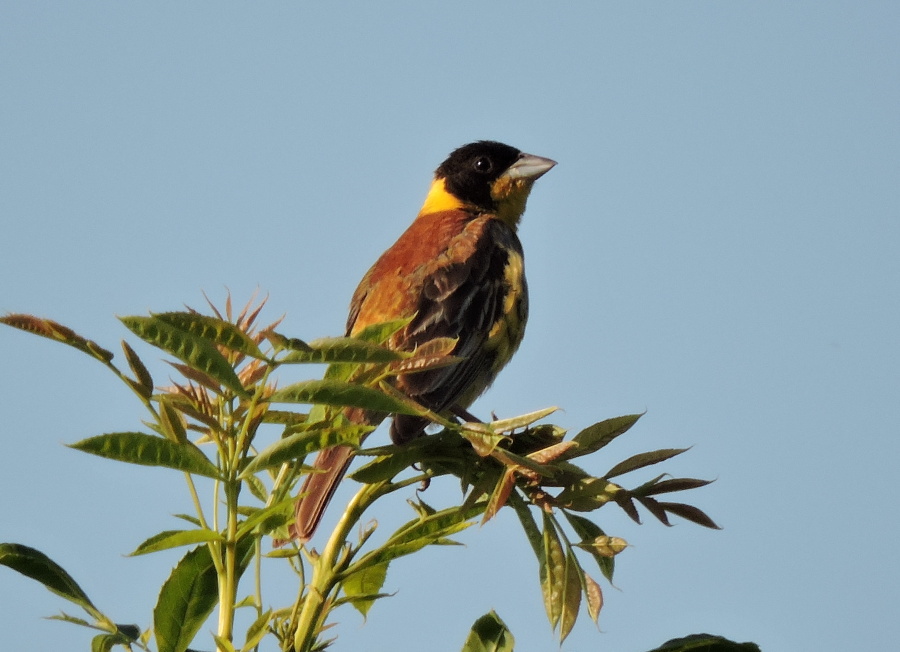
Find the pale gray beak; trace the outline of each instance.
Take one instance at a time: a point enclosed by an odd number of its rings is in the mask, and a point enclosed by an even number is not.
[[[519,157],[501,176],[505,176],[511,179],[526,179],[535,180],[544,174],[558,163],[548,158],[522,153]]]

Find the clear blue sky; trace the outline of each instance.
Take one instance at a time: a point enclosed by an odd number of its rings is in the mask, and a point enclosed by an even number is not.
[[[645,418],[597,463],[597,474],[635,452],[673,446],[694,446],[666,470],[719,480],[690,497],[725,528],[717,533],[681,521],[669,529],[651,520],[638,527],[612,508],[598,513],[603,528],[633,544],[619,557],[615,589],[607,587],[600,633],[585,615],[561,650],[641,652],[673,637],[703,630],[760,643],[765,651],[880,649],[898,640],[900,510],[896,499],[900,455],[900,3],[817,2],[538,2],[271,3],[6,2],[0,5],[0,310],[51,316],[112,349],[127,333],[114,316],[203,305],[202,290],[221,302],[228,287],[239,301],[257,288],[270,295],[268,317],[286,316],[283,331],[304,339],[341,333],[350,295],[361,275],[416,215],[433,169],[452,148],[478,138],[498,139],[560,162],[535,188],[522,228],[532,300],[531,322],[520,354],[475,409],[509,416],[553,404],[565,408],[554,421],[575,430],[606,417],[647,410]],[[142,409],[106,370],[73,350],[8,329],[0,329],[3,471],[0,475],[0,539],[40,547],[70,571],[98,604],[120,621],[148,625],[157,589],[180,554],[124,558],[147,535],[179,526],[169,515],[188,508],[180,479],[166,470],[129,468],[77,453],[61,445],[98,433],[138,428]],[[541,605],[535,561],[514,517],[507,514],[462,536],[467,548],[438,548],[392,566],[385,588],[398,594],[375,605],[366,625],[352,609],[342,615],[337,650],[459,650],[472,620],[494,607],[511,627],[521,652],[557,649]],[[9,650],[86,649],[90,633],[39,618],[70,607],[32,582],[0,568],[0,649]],[[388,523],[408,517],[399,498],[381,518]],[[274,601],[291,595],[289,582],[274,576]],[[143,347],[158,376],[167,375],[159,355]]]

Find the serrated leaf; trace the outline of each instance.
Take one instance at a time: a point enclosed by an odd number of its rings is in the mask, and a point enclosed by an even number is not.
[[[297,403],[330,405],[342,407],[354,407],[378,412],[400,414],[421,415],[422,411],[413,408],[410,404],[388,395],[378,389],[351,383],[333,380],[309,380],[292,384],[273,393],[269,400],[273,403]]]
[[[409,354],[398,352],[372,342],[350,337],[333,337],[314,340],[308,343],[309,350],[295,350],[283,357],[279,362],[288,363],[353,363],[360,364],[393,362],[410,356]]]
[[[184,331],[228,349],[239,352],[258,359],[266,359],[258,346],[250,336],[236,325],[224,320],[214,317],[192,312],[168,312],[164,313],[154,313],[152,316]]]
[[[698,508],[691,505],[679,503],[659,502],[660,507],[669,513],[674,514],[699,525],[713,529],[721,529],[711,518]]]
[[[565,457],[569,459],[596,452],[608,444],[617,437],[629,430],[643,414],[633,414],[604,420],[586,428],[573,437],[572,441],[578,443],[578,448]]]
[[[0,564],[8,567],[42,584],[50,591],[81,607],[95,619],[100,620],[104,618],[102,614],[93,604],[81,588],[67,572],[43,553],[33,548],[19,544],[11,543],[1,543],[0,548]]]
[[[263,469],[276,467],[286,462],[302,458],[310,453],[339,445],[358,446],[361,438],[366,434],[372,431],[375,427],[354,425],[330,427],[322,423],[322,427],[312,428],[285,437],[266,447],[250,461],[241,473],[241,477],[247,477]]]
[[[146,367],[137,354],[124,339],[121,343],[128,364],[135,376],[136,382],[133,386],[138,393],[146,399],[149,399],[152,394],[154,385],[152,377]]]
[[[505,624],[492,609],[489,613],[475,621],[465,642],[461,652],[513,652],[515,643],[513,635]]]
[[[188,365],[210,376],[227,388],[240,395],[247,394],[231,365],[211,341],[195,334],[177,327],[158,317],[125,316],[120,318],[124,325],[142,339],[180,359]]]
[[[272,330],[268,330],[265,335],[268,340],[277,348],[295,351],[307,351],[311,348],[305,341],[295,338],[289,338]]]
[[[606,478],[610,478],[614,477],[667,460],[690,449],[688,447],[681,449],[662,449],[635,455],[617,464],[602,477]]]
[[[184,652],[218,603],[218,588],[216,571],[208,545],[202,545],[188,552],[178,563],[162,587],[153,614],[154,628],[158,652]],[[251,536],[238,543],[238,579],[246,568],[252,555],[254,541]]]
[[[110,362],[114,357],[113,353],[101,347],[96,343],[75,333],[72,329],[52,320],[40,318],[25,314],[8,314],[0,318],[0,322],[9,326],[69,345],[89,355],[106,363]]]
[[[199,449],[189,442],[178,443],[155,436],[137,432],[120,432],[96,436],[68,445],[71,448],[118,461],[147,466],[159,466],[213,478],[219,478],[219,471]]]
[[[364,619],[375,600],[370,596],[378,595],[385,581],[388,568],[388,562],[371,565],[347,576],[343,581],[341,585],[345,594],[349,599],[351,603],[361,614]]]
[[[188,552],[179,562],[163,585],[154,612],[154,628],[159,652],[184,652],[219,601],[216,571],[207,546],[201,546]]]
[[[201,528],[192,530],[172,530],[159,533],[149,538],[139,545],[129,556],[136,556],[182,546],[213,541],[222,541],[223,537],[218,533],[212,530]]]

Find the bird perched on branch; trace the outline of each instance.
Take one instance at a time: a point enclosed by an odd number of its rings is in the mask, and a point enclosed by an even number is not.
[[[450,366],[398,376],[396,388],[436,413],[459,415],[486,390],[517,349],[523,337],[528,307],[522,248],[516,230],[534,181],[557,164],[549,159],[530,155],[496,141],[479,141],[458,148],[438,167],[424,204],[412,224],[366,273],[352,297],[346,332],[351,336],[374,324],[406,318],[413,320],[389,339],[388,345],[396,350],[410,351],[438,337],[458,340],[451,354],[462,360]],[[313,535],[332,495],[349,466],[353,449],[340,445],[320,452],[314,466],[324,471],[308,475],[303,486],[291,534],[302,543]],[[390,431],[393,442],[400,445],[422,434],[429,421],[410,415],[394,415]],[[348,410],[351,420],[373,425],[385,417]]]

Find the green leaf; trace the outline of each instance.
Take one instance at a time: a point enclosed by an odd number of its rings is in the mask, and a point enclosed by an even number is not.
[[[166,312],[151,315],[179,329],[190,333],[200,338],[234,351],[240,352],[257,359],[266,359],[256,343],[248,334],[235,325],[227,321],[214,317],[191,312]]]
[[[489,613],[476,620],[463,647],[461,652],[514,652],[514,638],[506,625],[492,609]]]
[[[589,477],[580,480],[567,487],[557,495],[557,502],[563,507],[577,511],[593,511],[614,499],[621,490],[619,486],[602,478]]]
[[[307,351],[311,349],[308,344],[302,340],[295,338],[289,338],[277,332],[270,330],[266,332],[266,337],[276,349],[287,350],[292,350]]]
[[[208,546],[200,546],[190,551],[180,560],[162,587],[154,612],[154,628],[159,652],[184,652],[215,607],[218,601],[217,577]]]
[[[371,565],[347,576],[342,583],[343,590],[351,603],[361,614],[365,618],[374,601],[373,596],[378,595],[385,581],[389,563],[384,562]]]
[[[285,437],[275,442],[264,449],[250,461],[241,473],[241,477],[246,477],[266,468],[276,467],[286,462],[302,458],[310,453],[339,445],[358,446],[361,438],[366,434],[372,431],[375,427],[354,425],[330,427],[323,423],[318,427],[311,428]]]
[[[355,407],[378,412],[415,415],[421,415],[422,411],[414,408],[411,404],[388,395],[378,389],[356,384],[334,380],[310,380],[296,383],[276,391],[270,398],[271,403],[295,403],[322,404],[343,407]]]
[[[603,476],[605,478],[610,478],[665,461],[690,449],[686,448],[682,449],[664,449],[638,454],[631,457],[616,465]]]
[[[232,642],[218,635],[213,633],[212,636],[217,645],[217,652],[237,652]]]
[[[602,448],[620,435],[630,429],[643,414],[633,414],[605,420],[588,427],[577,434],[572,440],[578,444],[578,448],[565,455],[566,460],[592,453]]]
[[[484,428],[484,431],[495,434],[507,433],[520,428],[524,428],[536,422],[557,411],[560,408],[554,407],[549,407],[526,414],[506,419],[492,421],[488,423],[478,424],[469,424],[465,427],[471,429],[475,428],[479,429]]]
[[[380,344],[386,342],[390,337],[410,323],[415,316],[411,317],[370,325],[354,335],[356,338]]]
[[[249,652],[255,649],[268,632],[268,626],[269,622],[272,618],[272,610],[271,609],[262,613],[251,625],[248,629],[246,634],[244,646],[242,648],[242,652]]]
[[[375,451],[383,451],[387,454],[381,455],[355,470],[349,477],[359,482],[370,484],[384,480],[389,480],[414,463],[421,461],[428,453],[435,443],[427,437],[421,437],[402,446],[389,446],[376,449],[365,449],[356,455],[365,455]]]
[[[400,528],[381,546],[366,555],[350,566],[348,574],[358,572],[373,565],[388,562],[396,558],[413,553],[428,545],[445,543],[446,538],[473,525],[472,519],[484,511],[484,503],[468,507],[454,507],[439,511],[430,516],[412,520]]]
[[[309,350],[292,351],[279,361],[286,363],[387,363],[403,359],[409,355],[392,350],[372,342],[350,337],[335,337],[318,339],[308,343]]]
[[[540,580],[545,609],[552,629],[556,630],[562,614],[565,590],[566,557],[549,514],[543,512],[542,552],[540,563]]]
[[[140,629],[134,625],[116,625],[117,630],[115,633],[98,635],[93,638],[91,644],[91,648],[92,652],[108,652],[116,645],[128,646],[138,640],[140,636]]]
[[[213,478],[219,478],[219,471],[201,451],[190,442],[178,443],[152,435],[136,432],[120,432],[96,436],[68,445],[72,448],[103,457],[129,463],[150,466],[159,466]]]
[[[135,375],[136,383],[132,385],[139,394],[146,399],[149,399],[152,394],[154,385],[152,377],[146,367],[137,354],[125,340],[122,340],[122,346],[126,359],[132,371]]]
[[[129,556],[135,556],[186,545],[190,545],[212,541],[222,541],[223,537],[218,533],[212,530],[202,528],[191,530],[172,530],[159,533],[141,543]]]
[[[262,533],[266,534],[286,524],[293,518],[296,499],[292,496],[267,507],[255,510],[252,515],[238,525],[237,538],[242,538],[254,530],[257,526],[261,526]]]
[[[20,544],[8,543],[1,543],[0,548],[0,565],[4,565],[42,584],[50,591],[78,605],[94,618],[98,620],[104,620],[103,616],[72,577],[61,567],[40,551]]]
[[[208,545],[201,545],[187,553],[178,563],[163,585],[154,609],[153,620],[158,652],[184,652],[218,603],[218,587],[216,571]],[[252,557],[254,538],[248,537],[238,542],[238,578],[243,573]]]
[[[247,395],[234,370],[225,357],[221,354],[212,341],[177,327],[163,319],[155,316],[147,317],[127,316],[120,318],[124,325],[144,340],[180,359],[192,368],[207,374],[225,387],[240,395]]]
[[[566,545],[566,551],[560,621],[560,642],[564,641],[571,631],[577,619],[581,601],[583,572],[571,548]]]
[[[539,564],[542,563],[543,555],[543,539],[540,531],[527,505],[521,498],[518,493],[514,492],[510,496],[509,503],[517,514],[527,538],[532,547]]]

